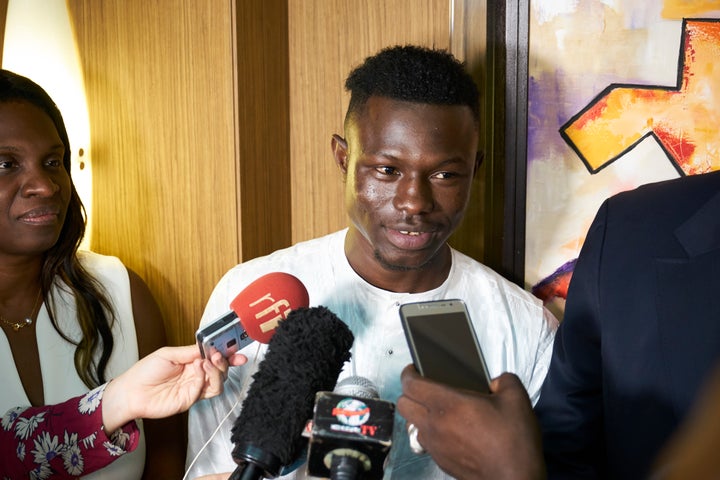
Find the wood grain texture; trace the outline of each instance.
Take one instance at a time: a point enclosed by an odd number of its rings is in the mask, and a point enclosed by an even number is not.
[[[89,105],[93,178],[93,227],[91,248],[101,253],[115,255],[147,281],[164,315],[169,344],[192,343],[195,329],[212,288],[224,271],[239,261],[236,163],[231,6],[230,2],[199,2],[130,0],[69,0],[68,5],[75,28],[83,67]]]
[[[451,52],[459,59],[465,62],[468,69],[478,84],[481,92],[480,106],[481,112],[481,131],[478,148],[483,151],[486,125],[484,121],[484,113],[487,103],[487,99],[483,94],[486,75],[486,67],[485,63],[487,38],[486,20],[487,10],[487,0],[455,0],[451,36]],[[451,238],[450,242],[455,248],[480,261],[485,258],[485,217],[487,174],[487,164],[483,162],[474,179],[472,189],[470,203],[464,219],[458,229]]]
[[[289,149],[289,108],[288,29],[287,0],[243,0],[236,3],[236,60],[238,129],[237,134],[239,157],[239,185],[241,225],[240,234],[242,260],[264,255],[291,244],[291,157]]]
[[[0,0],[0,65],[2,65],[3,54],[4,46],[4,41],[6,20],[9,0]]]

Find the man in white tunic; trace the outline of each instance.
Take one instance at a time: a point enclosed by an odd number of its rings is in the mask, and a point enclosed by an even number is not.
[[[355,336],[351,361],[346,364],[340,378],[359,374],[377,385],[381,399],[395,402],[401,393],[400,372],[411,360],[397,310],[402,303],[455,298],[465,300],[492,377],[511,371],[521,379],[534,404],[547,370],[557,321],[535,297],[476,261],[451,248],[446,242],[460,223],[469,201],[472,180],[480,162],[478,139],[480,134],[478,89],[463,65],[447,52],[412,46],[386,48],[352,71],[345,84],[351,95],[342,136],[332,136],[332,151],[345,183],[345,204],[351,222],[348,228],[233,267],[218,283],[208,303],[201,323],[206,323],[226,312],[231,301],[245,286],[266,273],[281,271],[297,276],[308,290],[310,306],[325,305],[349,325]],[[249,359],[248,365],[232,368],[223,395],[194,405],[189,416],[188,478],[228,472],[235,470],[229,433],[267,346],[255,343],[242,350]],[[414,455],[409,448],[404,419],[396,415],[392,447],[384,478],[411,479],[448,479],[428,455]],[[308,479],[302,460],[280,478]]]

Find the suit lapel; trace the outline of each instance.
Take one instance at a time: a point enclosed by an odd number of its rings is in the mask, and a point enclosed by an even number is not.
[[[685,249],[689,257],[696,257],[708,252],[720,248],[720,192],[716,194],[691,217],[679,227],[675,230],[676,237]]]
[[[718,193],[675,231],[675,235],[687,254],[686,258],[668,258],[656,259],[657,305],[661,351],[667,371],[668,388],[677,412],[681,418],[691,405],[709,373],[720,364],[720,193]]]

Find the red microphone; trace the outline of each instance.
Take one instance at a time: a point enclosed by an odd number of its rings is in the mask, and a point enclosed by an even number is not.
[[[215,351],[220,351],[226,358],[255,341],[267,344],[274,334],[279,322],[287,317],[292,310],[309,306],[309,295],[304,285],[295,276],[281,272],[273,272],[256,279],[235,297],[230,304],[230,311],[202,327],[195,334],[203,358],[207,358]]]

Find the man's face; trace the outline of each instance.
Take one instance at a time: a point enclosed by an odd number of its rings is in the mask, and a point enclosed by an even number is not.
[[[364,270],[367,266],[357,269],[359,262],[372,262],[387,270],[404,271],[422,269],[432,262],[445,246],[447,239],[460,223],[468,203],[473,175],[476,167],[478,131],[469,108],[464,106],[442,106],[399,101],[381,97],[371,97],[363,110],[348,122],[345,140],[334,136],[333,147],[336,160],[345,176],[345,205],[351,221],[350,234],[352,252],[346,252],[355,270]]]

